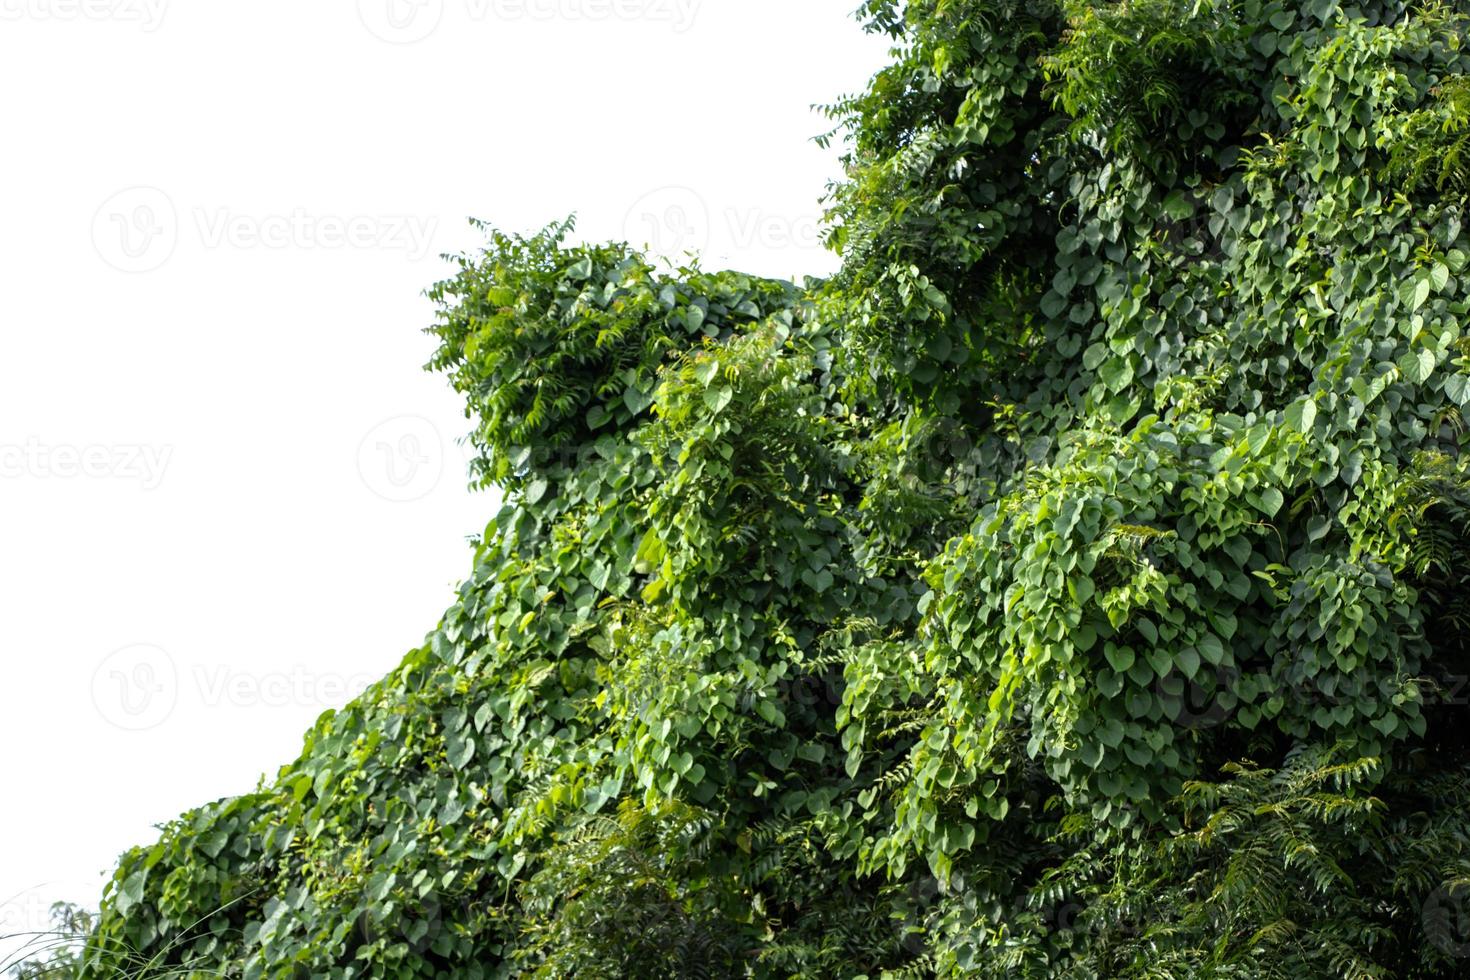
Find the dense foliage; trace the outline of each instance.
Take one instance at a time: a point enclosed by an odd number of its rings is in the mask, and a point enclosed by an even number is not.
[[[496,233],[437,287],[437,368],[467,397],[482,478],[507,490],[453,608],[400,669],[310,731],[301,758],[256,792],[190,812],[122,860],[84,950],[54,971],[72,976],[409,977],[1456,977],[1470,961],[1470,774],[1464,725],[1470,514],[1463,449],[1470,393],[1470,231],[1464,227],[1470,112],[1470,16],[1451,5],[1320,0],[867,0],[862,18],[894,41],[892,64],[831,110],[848,167],[829,200],[841,273],[803,286],[698,270],[661,271],[624,246],[575,245],[565,225],[525,238]]]

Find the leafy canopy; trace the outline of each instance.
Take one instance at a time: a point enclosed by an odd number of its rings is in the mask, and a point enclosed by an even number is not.
[[[430,293],[440,306],[433,363],[466,397],[481,478],[507,489],[454,606],[398,670],[308,733],[302,756],[256,792],[190,812],[123,859],[70,976],[104,978],[141,959],[141,975],[311,977],[1448,977],[1461,975],[1470,801],[1462,707],[1467,609],[1466,405],[1470,405],[1470,238],[1464,226],[1469,16],[1451,5],[1320,0],[867,0],[860,16],[893,42],[892,63],[831,111],[848,167],[828,198],[840,274],[801,285],[691,269],[662,272],[625,245],[575,245],[565,223],[526,238],[496,232]]]

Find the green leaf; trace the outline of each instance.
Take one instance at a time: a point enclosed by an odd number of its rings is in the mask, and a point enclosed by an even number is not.
[[[1196,646],[1202,657],[1211,664],[1217,666],[1221,664],[1225,655],[1225,649],[1219,638],[1211,634],[1206,633],[1201,637]]]
[[[1129,670],[1135,662],[1135,655],[1131,648],[1125,647],[1118,647],[1110,645],[1105,652],[1106,658],[1114,671],[1121,674]]]
[[[1404,354],[1398,365],[1406,381],[1415,384],[1421,384],[1429,379],[1432,375],[1436,366],[1436,358],[1433,352],[1424,348]]]
[[[1200,664],[1200,656],[1194,647],[1186,647],[1177,654],[1175,660],[1176,665],[1180,668],[1186,677],[1192,678],[1197,674]]]
[[[1440,263],[1436,263],[1431,269],[1429,275],[1432,286],[1435,291],[1443,291],[1448,284],[1450,277],[1450,271],[1447,265]]]
[[[1316,401],[1309,397],[1297,401],[1288,407],[1285,414],[1286,422],[1293,428],[1305,434],[1309,434],[1314,427],[1318,411]]]
[[[817,571],[807,570],[802,573],[802,578],[813,590],[819,594],[826,592],[834,583],[834,576],[830,570],[823,568]]]
[[[473,739],[456,735],[448,737],[446,744],[446,756],[451,766],[458,770],[464,769],[474,756],[476,747]]]
[[[1110,391],[1119,392],[1130,384],[1133,379],[1134,374],[1131,362],[1128,358],[1111,358],[1102,364],[1098,372],[1099,376]]]
[[[1470,405],[1470,377],[1462,374],[1455,374],[1446,379],[1444,389],[1446,396],[1462,407]]]
[[[663,560],[666,553],[666,548],[661,538],[657,527],[649,527],[641,539],[634,556],[634,571],[639,574],[650,574]]]
[[[118,900],[118,906],[121,911],[125,912],[142,901],[147,877],[147,869],[135,871],[126,877],[119,891]]]
[[[1170,219],[1176,221],[1182,221],[1191,217],[1195,210],[1194,205],[1182,190],[1175,190],[1163,201],[1163,210]]]
[[[733,391],[731,387],[724,385],[707,388],[703,395],[704,402],[713,414],[718,414],[728,406],[733,397]]]
[[[630,386],[623,392],[623,401],[629,412],[636,416],[641,413],[653,403],[654,397],[650,391],[646,391],[634,386]]]

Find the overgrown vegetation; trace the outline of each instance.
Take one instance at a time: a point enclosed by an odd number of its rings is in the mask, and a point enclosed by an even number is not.
[[[466,396],[482,478],[507,489],[453,608],[399,670],[309,732],[302,755],[259,791],[190,812],[122,860],[82,949],[51,976],[165,975],[249,977],[1459,977],[1470,968],[1470,757],[1466,747],[1467,412],[1470,401],[1470,250],[1463,174],[1470,15],[1447,4],[1258,0],[867,0],[860,16],[893,41],[893,63],[831,110],[848,168],[828,200],[842,272],[801,286],[728,273],[658,270],[626,247],[573,244],[567,224],[524,238],[497,232],[430,293],[441,306],[433,364]]]

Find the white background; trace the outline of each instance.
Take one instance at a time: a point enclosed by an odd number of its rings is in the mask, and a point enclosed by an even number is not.
[[[420,370],[433,349],[423,289],[447,270],[438,255],[475,246],[467,215],[525,232],[576,211],[582,237],[648,243],[664,254],[700,248],[706,264],[782,276],[828,273],[836,264],[815,239],[820,196],[838,163],[809,140],[827,125],[810,107],[861,87],[886,52],[848,17],[853,0],[269,0],[0,0],[0,501],[0,933],[42,928],[52,899],[95,903],[104,872],[126,846],[151,840],[154,825],[205,801],[246,791],[295,755],[312,720],[391,667],[432,628],[470,564],[465,541],[494,515],[494,496],[465,490],[462,405],[441,378]]]

